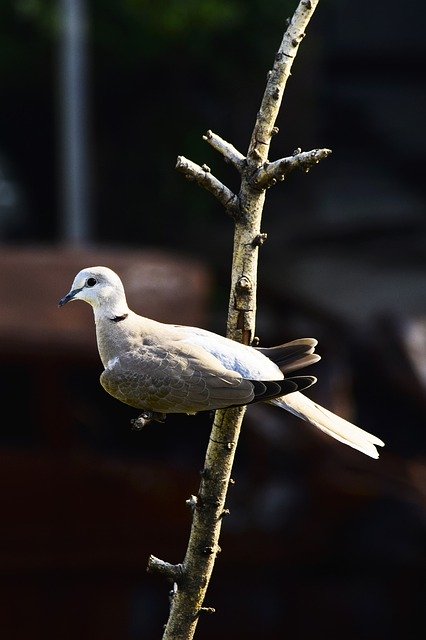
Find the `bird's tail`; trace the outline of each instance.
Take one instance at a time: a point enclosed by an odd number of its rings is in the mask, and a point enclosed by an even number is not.
[[[271,404],[278,406],[285,409],[300,418],[314,425],[321,430],[339,441],[353,448],[358,450],[371,457],[376,459],[380,456],[375,445],[384,447],[384,443],[378,438],[340,417],[311,400],[300,392],[296,392],[267,401]]]

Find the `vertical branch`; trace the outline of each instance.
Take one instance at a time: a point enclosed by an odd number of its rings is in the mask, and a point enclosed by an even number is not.
[[[285,87],[300,43],[305,35],[305,31],[319,0],[301,0],[287,28],[276,56],[272,70],[268,74],[268,79],[261,104],[252,133],[246,160],[246,168],[242,176],[240,194],[240,217],[236,219],[234,239],[231,293],[228,315],[227,336],[249,345],[254,337],[256,306],[258,245],[257,239],[260,233],[261,218],[266,194],[265,189],[259,189],[254,180],[257,171],[268,163],[268,157],[272,136],[277,133],[275,122],[280,108]]]
[[[235,221],[231,290],[227,328],[227,336],[248,345],[253,341],[255,324],[258,250],[263,238],[260,232],[261,219],[266,193],[264,186],[260,187],[256,178],[262,185],[270,179],[265,174],[271,138],[275,131],[274,126],[290,70],[307,25],[319,0],[301,0],[285,33],[272,70],[269,74],[266,88],[250,141],[246,159],[233,146],[209,131],[204,139],[228,159],[241,174],[241,187],[237,197],[212,176],[208,166],[199,167],[182,157],[178,158],[177,168],[189,178],[217,197]],[[185,559],[181,565],[170,565],[151,556],[147,569],[167,576],[175,584],[172,591],[170,614],[162,640],[192,640],[200,614],[213,611],[203,604],[217,554],[220,550],[218,545],[222,520],[227,511],[225,504],[236,448],[245,411],[243,407],[216,411],[207,451],[198,495],[188,501],[193,510],[193,521]]]
[[[248,163],[254,167],[258,167],[267,160],[271,138],[276,133],[274,126],[280,108],[283,95],[287,81],[290,75],[292,65],[298,51],[299,46],[305,35],[305,31],[319,0],[301,0],[287,28],[276,56],[272,70],[269,72],[267,84],[251,137],[247,158]]]

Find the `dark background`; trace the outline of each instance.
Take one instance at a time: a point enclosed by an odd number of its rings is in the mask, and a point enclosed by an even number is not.
[[[168,610],[168,584],[144,571],[150,552],[173,563],[182,561],[191,523],[185,500],[197,490],[212,417],[169,418],[164,426],[151,425],[138,434],[129,429],[133,411],[108,397],[98,384],[99,368],[90,309],[55,309],[79,269],[108,259],[128,284],[135,264],[140,266],[140,282],[128,299],[138,311],[167,321],[199,324],[221,333],[225,330],[232,251],[232,222],[213,198],[174,170],[178,154],[209,167],[229,187],[238,191],[238,177],[201,138],[210,128],[245,153],[270,66],[296,2],[216,0],[150,2],[99,0],[88,2],[87,63],[87,234],[71,240],[65,232],[61,134],[60,40],[61,7],[53,2],[3,0],[0,9],[0,282],[2,297],[0,343],[2,417],[0,480],[0,630],[4,639],[71,638],[109,640],[160,638]],[[224,522],[219,555],[205,604],[216,608],[216,614],[200,620],[197,638],[283,638],[409,639],[424,623],[426,304],[426,229],[424,164],[425,50],[425,8],[421,1],[356,3],[345,0],[321,0],[292,69],[277,124],[281,131],[272,142],[270,160],[292,154],[293,149],[332,148],[333,154],[307,174],[295,173],[267,194],[262,227],[269,237],[260,254],[257,332],[264,346],[307,335],[317,337],[322,361],[310,371],[320,379],[308,395],[382,438],[387,445],[376,462],[271,407],[254,405],[247,412],[228,499],[231,516]]]

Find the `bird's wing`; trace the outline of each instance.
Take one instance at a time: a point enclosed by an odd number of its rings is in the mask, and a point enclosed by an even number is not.
[[[216,358],[227,370],[231,370],[238,373],[245,379],[265,381],[270,380],[279,380],[284,377],[282,372],[277,365],[260,351],[250,346],[245,345],[215,333],[199,328],[191,327],[175,326],[179,333],[179,340],[182,344],[194,347],[201,347],[203,351],[208,353]]]
[[[312,424],[321,430],[339,441],[356,449],[373,458],[378,458],[379,454],[375,445],[380,446],[385,446],[382,440],[331,412],[313,401],[299,392],[295,392],[283,397],[277,398],[269,401],[269,402],[287,410],[302,419]]]
[[[200,411],[250,403],[254,396],[254,385],[236,372],[228,370],[212,355],[197,346],[191,345],[165,347],[156,345],[142,345],[136,350],[126,352],[110,361],[101,376],[100,382],[108,393],[125,403],[137,408],[165,413],[193,413]]]

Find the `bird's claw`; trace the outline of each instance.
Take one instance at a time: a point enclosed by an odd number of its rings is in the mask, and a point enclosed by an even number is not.
[[[155,421],[157,422],[164,423],[166,418],[166,414],[152,411],[144,411],[136,418],[131,420],[131,426],[132,430],[139,431],[144,427],[151,422]]]

